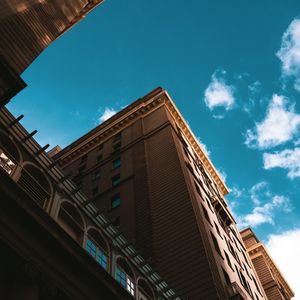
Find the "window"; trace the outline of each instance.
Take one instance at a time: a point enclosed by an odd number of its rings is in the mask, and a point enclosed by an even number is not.
[[[211,211],[214,212],[214,211],[211,204],[210,200],[206,197],[206,201]]]
[[[97,247],[96,246],[92,241],[88,239],[86,243],[86,249],[89,254],[93,257],[96,258]]]
[[[101,144],[98,146],[98,150],[103,150],[103,144]]]
[[[98,187],[96,187],[92,190],[92,194],[95,195],[99,192],[99,191]]]
[[[111,182],[112,182],[112,186],[117,186],[121,181],[121,179],[120,174],[115,175],[117,176],[112,177]]]
[[[94,179],[96,179],[100,178],[101,174],[101,171],[100,170],[96,170],[94,173]]]
[[[121,140],[122,136],[122,132],[117,133],[114,137],[114,141],[116,141]]]
[[[104,250],[98,249],[97,258],[97,262],[105,269],[107,269],[107,257],[103,251]]]
[[[108,264],[108,258],[107,256],[101,248],[97,247],[95,243],[92,240],[88,239],[86,243],[86,251],[106,270],[107,270]]]
[[[199,186],[196,182],[195,180],[194,183],[196,190],[199,195],[199,197],[200,195],[202,199],[202,196],[201,191]]]
[[[121,160],[122,159],[118,158],[114,160],[113,161],[113,169],[119,168],[121,165]]]
[[[215,249],[222,258],[223,258],[221,252],[220,248],[219,247],[218,242],[214,235],[211,233],[211,235]]]
[[[121,268],[117,267],[116,272],[116,279],[129,293],[134,296],[134,282],[132,280]]]
[[[120,151],[122,143],[121,145],[121,142],[114,144],[113,147],[113,151],[115,152]]]
[[[99,162],[103,159],[103,155],[101,153],[97,158],[97,162]]]
[[[229,257],[226,251],[224,249],[224,253],[228,264],[231,269],[233,270],[233,266],[232,265]]]
[[[86,154],[82,156],[80,162],[81,163],[85,162],[87,159],[88,155]]]
[[[230,278],[227,272],[222,268],[222,269],[226,283],[229,287],[231,284]]]
[[[0,167],[3,168],[6,173],[10,175],[13,171],[15,169],[16,165],[3,151],[0,147]]]
[[[111,199],[111,209],[113,209],[119,207],[121,203],[121,199],[119,194],[117,195],[116,195],[112,198]]]
[[[202,210],[203,208],[204,215],[206,219],[209,223],[211,225],[212,225],[207,211],[205,207],[202,205]]]
[[[215,227],[219,236],[223,239],[220,232],[219,226],[214,222]]]
[[[252,274],[251,276],[254,282],[256,288],[259,293],[261,294],[261,292],[257,282],[254,276]]]
[[[82,174],[84,171],[86,167],[86,165],[81,165],[83,166],[80,166],[78,170],[79,174]]]
[[[112,224],[117,227],[120,227],[120,217],[119,216],[114,219]]]

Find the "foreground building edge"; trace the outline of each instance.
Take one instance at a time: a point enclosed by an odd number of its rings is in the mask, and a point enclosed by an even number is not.
[[[9,0],[1,0],[0,7],[0,107],[4,106],[14,96],[27,86],[20,76],[24,71],[36,58],[49,45],[79,22],[96,7],[104,1],[102,0],[72,0],[72,4],[66,5],[65,1],[60,1],[50,0],[40,1],[34,0],[30,1],[20,0],[13,1]]]

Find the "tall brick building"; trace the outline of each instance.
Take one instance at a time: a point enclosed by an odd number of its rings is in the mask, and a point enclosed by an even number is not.
[[[100,4],[104,0],[46,0],[42,1],[38,0],[1,0],[0,3],[0,107],[7,103],[13,96],[26,86],[20,76],[23,72],[42,51],[54,41],[82,19],[93,9]]]
[[[249,227],[241,232],[241,235],[245,244],[247,250],[263,287],[267,296],[267,299],[272,300],[289,300],[294,297],[294,293],[276,265],[269,254],[265,247],[258,239],[254,233]]]
[[[193,300],[206,299],[253,299],[258,300],[267,299],[258,279],[232,216],[224,199],[228,189],[166,91],[159,88],[133,103],[61,151],[55,154],[54,158],[90,198],[92,203],[119,227],[125,235],[175,289],[185,299]]]

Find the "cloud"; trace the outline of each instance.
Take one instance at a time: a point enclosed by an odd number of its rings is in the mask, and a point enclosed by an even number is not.
[[[250,192],[249,190],[250,197],[252,201],[255,205],[259,205],[261,202],[260,198],[266,196],[270,196],[270,192],[268,189],[268,183],[264,181],[263,181],[261,182],[260,182],[251,187]]]
[[[263,149],[274,147],[284,143],[290,140],[295,136],[298,131],[300,123],[300,115],[295,112],[294,103],[290,104],[287,98],[274,94],[272,98],[268,107],[267,112],[265,119],[261,122],[256,124],[254,130],[247,130],[245,144],[249,147],[255,147]]]
[[[267,223],[274,225],[274,216],[277,211],[283,211],[288,212],[290,211],[289,198],[281,195],[274,195],[270,201],[262,205],[254,207],[251,213],[241,216],[237,216],[237,222],[239,227],[242,228],[250,226],[251,227],[256,227],[262,224]]]
[[[218,70],[211,76],[211,81],[204,93],[204,100],[209,109],[212,110],[216,107],[224,107],[226,111],[227,110],[232,109],[233,106],[235,101],[234,96],[234,88],[231,86],[226,84],[224,77],[224,75],[227,73],[223,70]]]
[[[283,35],[280,50],[276,53],[277,57],[281,60],[282,66],[281,64],[282,77],[286,78],[290,77],[294,79],[294,88],[300,92],[300,19],[296,17],[291,23]]]
[[[287,174],[289,178],[293,179],[297,177],[300,177],[300,148],[297,148],[293,149],[287,149],[279,152],[271,153],[264,153],[263,157],[264,167],[266,169],[278,168],[282,168],[288,170],[288,174]]]
[[[299,300],[300,298],[299,272],[300,266],[299,252],[300,246],[300,228],[295,228],[297,229],[286,231],[282,233],[274,235],[270,235],[268,240],[266,244],[267,249],[274,261],[293,290],[296,296],[293,300]]]
[[[259,92],[261,88],[261,83],[260,81],[256,81],[248,85],[248,90],[249,90],[251,94],[255,94]]]
[[[107,120],[111,117],[116,114],[117,111],[111,108],[107,107],[105,107],[104,111],[101,116],[100,116],[98,120],[99,122],[99,124]]]

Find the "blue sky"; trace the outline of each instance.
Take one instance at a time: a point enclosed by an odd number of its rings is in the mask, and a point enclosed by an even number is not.
[[[232,191],[227,198],[240,226],[252,225],[259,238],[265,242],[287,276],[295,291],[297,286],[296,270],[300,268],[296,251],[300,246],[300,204],[299,200],[300,172],[300,2],[291,0],[264,1],[258,0],[203,1],[155,0],[107,0],[83,20],[83,21],[50,46],[22,75],[29,87],[20,93],[7,107],[15,114],[26,114],[23,123],[28,130],[39,129],[37,139],[42,145],[47,144],[65,146],[97,125],[101,120],[160,85],[168,91],[195,134],[205,146],[218,170],[226,177],[226,182]],[[290,261],[286,262],[281,251],[290,251]],[[291,262],[291,258],[297,259],[298,265]]]

